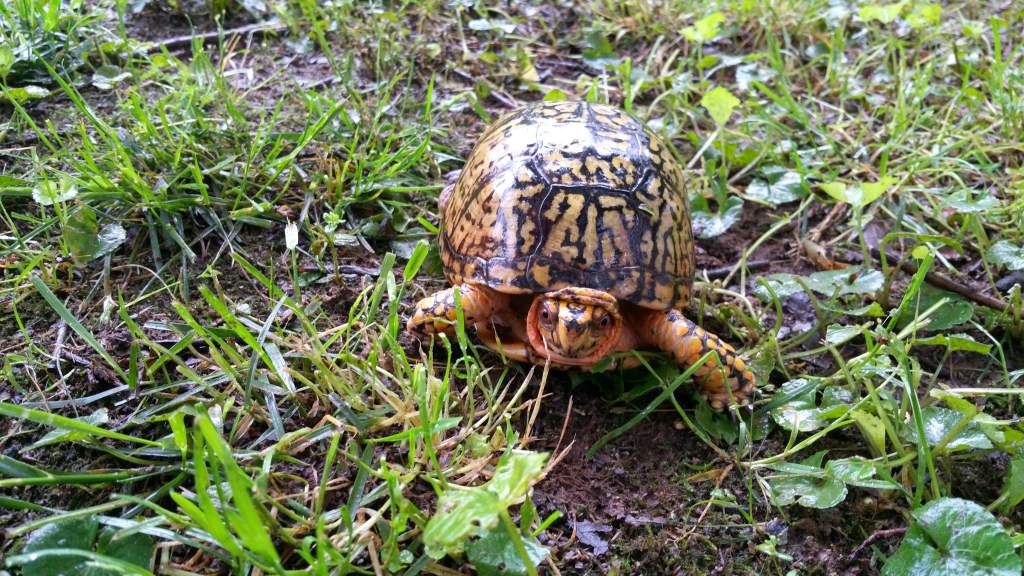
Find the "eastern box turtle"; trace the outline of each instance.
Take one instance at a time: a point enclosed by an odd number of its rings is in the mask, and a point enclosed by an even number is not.
[[[718,354],[694,373],[704,395],[718,411],[731,401],[747,403],[755,389],[755,378],[733,347],[689,321],[681,312],[690,298],[695,261],[694,244],[681,169],[664,143],[640,123],[615,107],[577,102],[531,104],[503,116],[483,134],[454,185],[441,194],[440,252],[448,280],[457,287],[466,326],[473,326],[482,342],[510,359],[562,367],[591,368],[612,353],[651,348],[666,351],[683,367],[691,366],[710,350]],[[456,315],[456,288],[449,288],[419,301],[406,329],[421,336],[452,330]]]

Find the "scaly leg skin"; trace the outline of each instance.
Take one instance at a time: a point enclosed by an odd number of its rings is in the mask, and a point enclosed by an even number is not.
[[[649,344],[673,355],[677,363],[684,368],[692,367],[708,350],[717,352],[721,365],[713,357],[693,373],[703,395],[715,410],[720,411],[732,400],[743,405],[751,400],[756,384],[754,374],[748,370],[744,361],[736,353],[734,348],[715,335],[707,332],[693,323],[676,310],[652,312],[646,316],[641,335]]]
[[[407,331],[419,336],[427,336],[443,332],[454,335],[456,318],[455,287],[443,290],[421,300],[416,304],[414,312],[406,324]],[[507,296],[485,288],[463,284],[458,287],[465,324],[469,328],[480,322],[485,322],[494,314],[507,305]]]

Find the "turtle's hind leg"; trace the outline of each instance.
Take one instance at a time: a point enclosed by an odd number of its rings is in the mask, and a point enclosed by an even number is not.
[[[455,287],[438,292],[421,300],[416,304],[415,309],[406,326],[408,332],[421,336],[426,336],[442,332],[453,334],[457,316]],[[489,289],[465,284],[458,286],[459,295],[465,323],[467,327],[486,321],[493,315],[507,306],[508,296]]]
[[[703,395],[715,410],[722,410],[730,401],[744,404],[749,402],[756,386],[754,374],[748,369],[744,361],[736,353],[734,348],[715,335],[705,331],[686,318],[677,309],[648,313],[641,328],[640,337],[650,345],[672,354],[676,362],[685,369],[697,363],[703,355],[710,351],[717,352],[718,362],[713,356],[695,371],[694,375]]]

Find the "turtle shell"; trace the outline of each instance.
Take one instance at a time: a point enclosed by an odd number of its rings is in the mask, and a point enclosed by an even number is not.
[[[695,256],[682,172],[665,144],[636,120],[614,107],[578,102],[551,102],[525,106],[504,116],[488,128],[474,148],[451,193],[442,199],[442,223],[439,242],[447,277],[453,283],[483,284],[506,294],[546,292],[572,286],[605,290],[620,300],[653,309],[680,308],[689,300]]]

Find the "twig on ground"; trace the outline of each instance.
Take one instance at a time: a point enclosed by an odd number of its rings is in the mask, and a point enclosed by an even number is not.
[[[978,304],[1003,312],[1011,311],[1008,303],[998,298],[981,293],[975,288],[960,283],[943,273],[929,270],[926,275],[925,280],[935,286],[953,292]],[[916,264],[908,260],[902,259],[896,254],[887,251],[886,260],[899,262],[900,269],[909,274],[915,274],[918,268]],[[883,258],[880,250],[876,248],[871,248],[872,257],[878,259]],[[1023,311],[1020,317],[1024,317]]]
[[[844,213],[847,207],[846,203],[836,203],[821,222],[805,237],[813,242],[818,243],[825,230],[830,229],[835,221],[840,215]]]
[[[728,276],[734,267],[733,265],[708,269],[703,271],[696,276],[700,277],[705,276],[710,280],[722,279]],[[756,271],[768,268],[771,264],[772,260],[754,260],[747,262],[746,268],[750,271]]]
[[[880,539],[903,535],[907,531],[906,527],[880,530],[874,532],[848,556],[848,561],[854,560],[864,549]]]
[[[280,23],[261,22],[227,30],[220,30],[211,32],[178,36],[156,41],[147,47],[147,53],[156,52],[163,48],[171,50],[190,46],[195,39],[204,44],[222,37],[226,38],[233,35],[254,34],[271,34],[286,30],[287,26]]]

